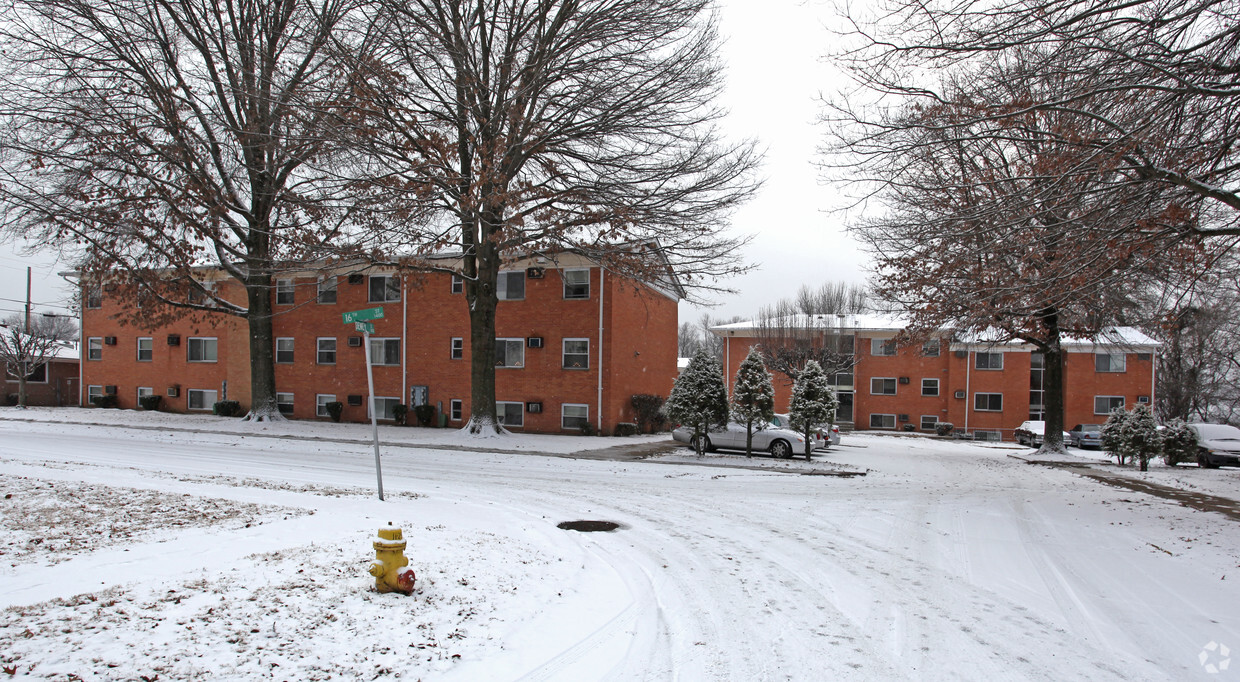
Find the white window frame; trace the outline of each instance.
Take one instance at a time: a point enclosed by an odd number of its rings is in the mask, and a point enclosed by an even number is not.
[[[95,398],[101,398],[104,394],[102,385],[89,385],[87,388],[87,405],[95,405]]]
[[[316,401],[316,410],[315,412],[317,417],[330,417],[330,413],[326,410],[326,403],[337,402],[336,398],[336,394],[316,394],[315,403]]]
[[[376,402],[382,401],[383,409],[378,412],[376,418],[379,419],[391,420],[396,418],[390,412],[390,406],[402,404],[401,398],[393,396],[375,396],[367,401],[367,417],[369,418],[371,412]]]
[[[316,364],[321,365],[335,365],[337,360],[338,344],[336,337],[318,337],[316,340]],[[324,350],[323,345],[324,341],[331,341],[333,346],[330,351]],[[322,358],[325,352],[331,352],[331,362],[325,362]]]
[[[563,293],[564,300],[586,300],[590,299],[591,293],[591,280],[589,268],[562,269]],[[585,282],[569,282],[570,273],[575,277],[579,273],[585,273]],[[585,290],[584,295],[576,294],[570,295],[569,286],[578,287],[584,286]]]
[[[1126,354],[1122,353],[1095,353],[1095,371],[1101,373],[1126,373]],[[1100,362],[1102,358],[1107,358],[1107,368],[1100,368]],[[1118,369],[1116,364],[1118,358]]]
[[[98,361],[102,360],[103,346],[103,337],[89,337],[87,340],[87,361]]]
[[[894,339],[870,338],[871,343],[870,354],[875,357],[894,357],[897,353],[896,343]],[[890,352],[885,351],[890,350]]]
[[[399,276],[393,275],[370,275],[367,284],[368,302],[373,303],[384,303],[399,302],[401,299],[401,288]],[[375,299],[374,281],[381,278],[385,280],[382,286],[381,299]]]
[[[1003,371],[1005,362],[1004,353],[1000,351],[976,351],[974,354],[974,360],[973,369],[981,371]],[[979,363],[982,356],[988,357],[988,363],[996,357],[998,360],[998,366],[993,366],[981,367]]]
[[[42,369],[44,377],[41,381],[33,378],[27,378],[26,384],[49,384],[49,373],[50,361],[45,361],[40,363],[29,372],[31,377]],[[5,367],[6,371],[6,382],[20,383],[20,372],[19,365],[22,363],[6,363]]]
[[[525,300],[526,278],[526,274],[525,270],[499,271],[497,281],[497,294],[498,300]],[[509,284],[509,279],[515,276],[520,278],[521,282],[521,292],[520,296],[511,296],[508,294]]]
[[[506,428],[512,427],[521,428],[524,426],[525,403],[513,401],[496,401],[497,412],[496,417],[499,422]],[[518,406],[518,413],[520,416],[520,423],[508,423],[503,421],[503,417],[500,411],[501,406],[508,406],[513,405]]]
[[[931,431],[935,430],[938,422],[938,415],[920,415],[920,430],[925,431]],[[927,420],[934,420],[929,422],[927,427]]]
[[[293,413],[295,401],[295,394],[291,392],[276,392],[276,403],[278,411],[282,414],[286,415],[292,415]],[[287,410],[282,408],[287,405]],[[287,400],[283,399],[287,396]]]
[[[316,293],[316,303],[328,305],[336,304],[338,299],[338,280],[336,276],[326,276],[318,279]],[[325,300],[326,294],[330,294],[330,300]]]
[[[897,426],[896,414],[875,413],[871,413],[869,423],[871,429],[888,429],[895,430]],[[875,425],[875,418],[877,417],[882,418],[883,425]],[[890,418],[890,426],[885,425],[886,419],[884,418]]]
[[[449,401],[449,421],[461,421],[463,418],[463,401],[459,399],[453,399]]]
[[[889,395],[893,396],[897,394],[898,379],[894,377],[871,377],[870,395]],[[883,391],[875,391],[875,382],[884,382]],[[885,392],[886,382],[891,382],[892,390],[889,392]]]
[[[189,337],[186,341],[187,362],[194,363],[218,363],[218,337]],[[193,354],[195,342],[199,342],[204,359],[194,359]],[[210,355],[214,356],[209,359],[205,359],[208,354],[207,349],[214,351]]]
[[[276,305],[293,305],[295,302],[295,282],[293,279],[284,278],[276,280],[275,294],[275,301]]]
[[[922,378],[921,383],[921,395],[927,397],[938,397],[940,394],[940,379],[936,378]],[[933,382],[933,393],[927,392],[928,382]]]
[[[978,412],[1003,412],[1003,393],[989,392],[974,392],[974,400],[973,411]],[[990,396],[998,396],[999,400],[999,405],[998,409],[989,406],[990,402]],[[988,396],[987,401],[987,407],[983,408],[978,408],[978,399],[983,396]]]
[[[218,391],[209,389],[188,389],[186,392],[186,409],[196,411],[211,411],[218,400]],[[205,407],[193,407],[195,393],[204,398],[210,396],[210,400],[204,401]]]
[[[278,337],[275,341],[275,364],[293,364],[295,359],[295,341],[294,337]],[[281,360],[281,353],[288,353],[288,360]],[[282,342],[288,342],[288,349],[282,349],[281,347]]]
[[[500,337],[496,339],[496,353],[497,359],[496,368],[511,369],[520,369],[525,367],[524,361],[526,340],[523,338],[514,338]],[[520,360],[519,364],[511,364],[507,362],[508,348],[519,347],[520,351]],[[499,351],[500,342],[503,342],[505,349],[503,360],[504,364],[500,364]]]
[[[562,368],[573,370],[586,370],[590,368],[590,340],[587,338],[566,338],[562,340]],[[570,342],[573,343],[585,343],[585,348],[584,352],[579,351],[570,354],[567,347]],[[584,358],[584,363],[576,366],[569,365],[569,356],[571,355],[575,357],[580,356]]]
[[[154,391],[153,387],[143,387],[139,386],[141,387],[137,387],[136,392],[139,406],[141,406],[141,399],[146,396],[154,395]]]
[[[463,337],[454,337],[451,339],[450,350],[450,359],[463,359]]]
[[[588,404],[565,403],[561,405],[561,429],[566,430],[579,430],[583,428],[588,428],[590,416]],[[584,415],[578,415],[570,418],[582,420],[582,425],[570,426],[566,424],[566,420],[571,417],[567,414],[568,408],[579,408],[585,411]]]
[[[1126,409],[1126,396],[1103,395],[1094,396],[1094,415],[1109,415],[1115,408]],[[1109,403],[1118,400],[1118,405],[1114,405],[1104,411],[1099,411],[1099,400],[1106,399]]]
[[[938,339],[930,339],[923,343],[921,352],[923,357],[940,357],[941,353],[941,341]],[[932,348],[934,352],[930,352]]]
[[[103,287],[101,283],[92,283],[84,286],[83,302],[86,309],[102,309]]]
[[[136,360],[139,362],[153,362],[153,349],[154,345],[153,341],[153,337],[137,337],[136,342]],[[148,357],[143,358],[143,348],[142,346],[144,341],[147,342],[147,346],[146,350]]]
[[[458,274],[452,274],[451,277],[450,294],[460,294],[464,292],[464,280],[462,276]]]
[[[375,337],[373,336],[369,338],[370,344],[368,349],[372,366],[399,366],[401,358],[401,339],[398,337]],[[393,345],[395,349],[394,358],[388,358],[388,352]],[[380,348],[379,357],[376,357],[375,348],[377,344]]]

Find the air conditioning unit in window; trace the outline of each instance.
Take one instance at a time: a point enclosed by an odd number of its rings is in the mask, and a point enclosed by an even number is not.
[[[526,411],[529,413],[542,413],[542,402],[526,402]]]
[[[909,384],[910,382],[910,378],[906,376],[902,376],[900,377],[899,378],[899,384]]]
[[[542,279],[545,275],[545,269],[541,267],[531,267],[526,269],[526,274],[527,278],[532,279]]]
[[[527,340],[527,347],[532,348],[542,348],[544,345],[544,341],[543,337],[529,337]]]
[[[962,350],[956,350],[955,353],[955,357],[962,359],[968,357],[968,351]]]
[[[361,336],[348,336],[348,347],[361,347],[363,339]]]
[[[954,397],[957,399],[963,399],[967,396],[966,395],[965,391],[961,390],[957,390],[956,392],[955,390]]]
[[[1142,404],[1146,404],[1150,403],[1150,396],[1146,395],[1138,396],[1138,403]]]
[[[897,419],[901,422],[908,422],[909,420],[909,415],[907,414],[899,414]]]
[[[364,275],[357,273],[349,274],[347,280],[350,285],[356,285],[364,283]]]
[[[1141,361],[1150,361],[1152,357],[1152,353],[1137,353],[1137,359]]]
[[[167,338],[167,345],[172,346],[180,346],[180,335],[176,334],[170,334]]]
[[[361,406],[363,403],[363,396],[359,395],[347,395],[347,401],[348,405],[353,406]]]
[[[179,385],[173,385],[168,387],[165,394],[169,397],[178,397],[179,395],[180,389]]]
[[[116,395],[117,391],[117,386],[113,385],[105,385],[104,390],[105,394],[110,395]]]
[[[117,337],[113,336],[105,336],[104,339],[104,344],[106,345],[113,346],[117,345]]]

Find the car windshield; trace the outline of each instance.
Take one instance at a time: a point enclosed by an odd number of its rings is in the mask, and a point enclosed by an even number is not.
[[[1083,425],[1079,428],[1082,432],[1095,433],[1101,431],[1101,425]]]
[[[1193,425],[1200,438],[1204,440],[1240,440],[1240,428],[1228,425],[1208,424]]]

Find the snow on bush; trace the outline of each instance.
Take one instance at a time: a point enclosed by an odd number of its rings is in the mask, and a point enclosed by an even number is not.
[[[700,456],[703,452],[703,438],[710,428],[726,426],[728,418],[728,399],[722,371],[718,361],[707,350],[700,350],[690,361],[686,368],[675,381],[671,394],[665,405],[666,412],[673,422],[693,428],[696,447]]]

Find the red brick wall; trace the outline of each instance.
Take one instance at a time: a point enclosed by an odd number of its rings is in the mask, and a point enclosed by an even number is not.
[[[58,360],[50,360],[46,365],[46,381],[40,382],[27,381],[27,406],[57,406],[76,405],[78,401],[79,364],[77,360]],[[19,391],[19,383],[17,379],[6,379],[3,392],[16,397]]]

